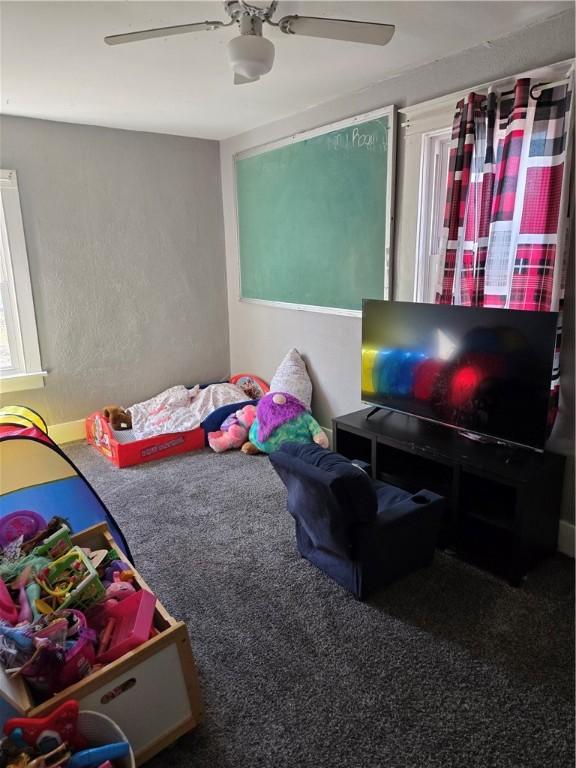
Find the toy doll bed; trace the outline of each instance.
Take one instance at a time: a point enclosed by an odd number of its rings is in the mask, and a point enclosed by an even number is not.
[[[139,439],[132,430],[114,431],[100,410],[93,413],[86,419],[86,440],[119,468],[123,468],[190,451],[202,449],[208,444],[207,436],[210,432],[218,430],[227,416],[246,405],[256,403],[257,399],[247,399],[243,401],[221,406],[207,416],[197,428],[185,431],[159,434]],[[243,390],[258,397],[269,392],[267,383],[252,374],[238,374],[230,378],[228,382],[242,386]]]

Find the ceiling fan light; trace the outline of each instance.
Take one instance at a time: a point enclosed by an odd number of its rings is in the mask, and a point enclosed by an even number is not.
[[[254,35],[243,35],[231,39],[228,44],[228,50],[230,65],[233,71],[247,78],[257,78],[269,72],[274,62],[274,45],[266,38]]]

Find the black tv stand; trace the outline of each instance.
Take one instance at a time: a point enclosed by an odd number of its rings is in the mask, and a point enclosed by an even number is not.
[[[446,497],[448,508],[441,536],[441,546],[467,560],[507,578],[513,585],[519,585],[530,569],[545,556],[556,551],[565,457],[547,452],[540,453],[509,444],[477,442],[462,436],[452,429],[403,414],[379,409],[380,417],[369,408],[333,419],[334,449],[347,457],[360,459],[370,464],[373,477],[415,492],[425,487]]]

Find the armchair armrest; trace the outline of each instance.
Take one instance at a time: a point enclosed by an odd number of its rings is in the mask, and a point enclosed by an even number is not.
[[[373,524],[357,528],[353,557],[363,564],[363,574],[365,581],[362,590],[369,591],[375,585],[385,583],[426,565],[432,562],[441,524],[444,499],[426,489],[387,506],[383,504]]]
[[[372,468],[370,463],[363,461],[359,459],[351,459],[351,463],[366,473],[370,477],[372,477]]]

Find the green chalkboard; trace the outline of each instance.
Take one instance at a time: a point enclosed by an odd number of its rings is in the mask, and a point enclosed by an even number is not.
[[[366,120],[347,121],[327,131],[301,135],[281,144],[235,157],[240,269],[240,298],[337,309],[360,310],[363,298],[385,298],[387,290],[391,218],[394,110],[389,108]]]

